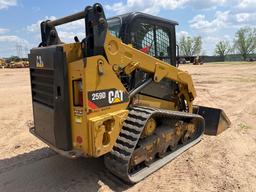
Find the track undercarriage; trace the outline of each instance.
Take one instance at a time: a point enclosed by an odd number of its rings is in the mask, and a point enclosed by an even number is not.
[[[178,112],[158,109],[143,107],[133,107],[131,109],[113,149],[110,153],[105,156],[105,165],[111,172],[129,183],[134,183],[144,178],[170,161],[195,144],[200,141],[200,139],[204,132],[204,120],[201,116],[184,112]]]

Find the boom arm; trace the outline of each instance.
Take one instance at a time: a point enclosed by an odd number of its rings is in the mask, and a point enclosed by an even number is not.
[[[116,73],[123,70],[125,74],[131,74],[134,70],[139,69],[143,71],[154,75],[153,81],[160,82],[164,78],[166,78],[176,82],[179,86],[179,94],[184,95],[191,113],[192,105],[191,101],[196,97],[196,93],[191,76],[188,73],[178,69],[141,51],[136,49],[131,46],[124,43],[119,39],[110,34],[107,30],[107,23],[103,9],[100,4],[97,3],[92,6],[86,7],[84,11],[53,21],[46,21],[41,23],[41,29],[42,41],[41,46],[47,46],[51,45],[62,44],[58,36],[55,26],[56,26],[84,18],[85,19],[86,33],[86,38],[81,42],[84,57],[89,57],[99,55],[106,56]]]
[[[154,82],[160,82],[163,78],[167,78],[176,82],[179,84],[180,92],[185,96],[186,100],[190,103],[196,97],[196,93],[191,76],[187,72],[180,70],[173,66],[155,58],[136,49],[131,46],[124,43],[119,39],[115,37],[108,32],[106,35],[104,49],[105,47],[105,52],[108,60],[111,65],[113,65],[117,72],[123,70],[127,74],[129,74],[136,69],[140,69],[145,72],[150,73],[154,75]]]

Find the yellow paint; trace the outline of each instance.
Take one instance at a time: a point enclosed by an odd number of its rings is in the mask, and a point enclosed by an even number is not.
[[[122,102],[120,98],[115,98],[113,102],[114,103],[118,103]]]
[[[156,108],[172,110],[177,110],[176,106],[174,102],[164,100],[155,98],[153,97],[142,95],[138,95],[136,98],[136,105],[140,105],[145,106]]]
[[[74,116],[76,124],[77,123],[82,123],[82,116]]]
[[[105,43],[105,49],[108,60],[111,65],[115,64],[119,66],[120,70],[125,68],[133,63],[139,63],[135,67],[144,71],[150,73],[154,75],[154,81],[157,82],[161,81],[163,78],[167,78],[183,85],[189,94],[189,100],[192,101],[196,97],[196,93],[191,76],[186,72],[179,69],[167,63],[142,52],[124,43],[119,39],[112,35],[109,31],[106,36]],[[112,48],[115,44],[113,52]],[[134,68],[131,70],[135,70]]]
[[[73,148],[82,151],[85,156],[98,157],[109,152],[115,143],[124,121],[127,117],[128,113],[127,109],[129,102],[122,102],[120,98],[116,97],[113,102],[116,104],[101,108],[91,109],[88,105],[88,92],[109,89],[116,89],[123,92],[127,92],[117,75],[121,70],[128,74],[132,73],[134,70],[139,69],[153,75],[155,82],[160,82],[164,77],[179,83],[180,93],[177,93],[177,97],[183,95],[187,101],[191,112],[192,108],[192,102],[196,94],[191,77],[187,72],[184,72],[166,63],[148,55],[132,47],[121,42],[121,40],[113,36],[108,31],[105,41],[105,50],[108,61],[104,56],[96,56],[83,58],[80,43],[67,44],[63,45],[64,51],[66,55],[68,67],[69,93],[70,97],[70,111]],[[177,110],[176,101],[167,101],[147,96],[137,95],[136,100],[137,104],[147,106],[172,110]],[[83,106],[74,106],[73,101],[73,80],[82,79],[83,95]],[[84,142],[80,144],[76,143],[76,137],[81,136]],[[79,116],[75,114],[76,110],[82,112]]]

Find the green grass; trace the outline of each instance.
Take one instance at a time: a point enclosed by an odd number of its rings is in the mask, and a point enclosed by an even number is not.
[[[245,130],[250,129],[250,127],[244,123],[239,123],[238,125],[241,129]]]
[[[256,112],[250,112],[252,113],[248,113],[251,115],[256,116]]]

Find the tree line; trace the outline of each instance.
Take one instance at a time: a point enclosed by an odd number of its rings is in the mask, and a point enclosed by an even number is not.
[[[218,41],[215,48],[215,54],[219,56],[226,56],[227,54],[234,53],[240,54],[245,61],[251,53],[252,54],[256,52],[256,28],[245,27],[240,29],[235,33],[235,36],[233,42],[232,42],[225,40]],[[185,56],[195,56],[200,54],[202,50],[202,40],[201,36],[192,37],[188,36],[183,36],[180,38],[179,45],[181,54]]]

